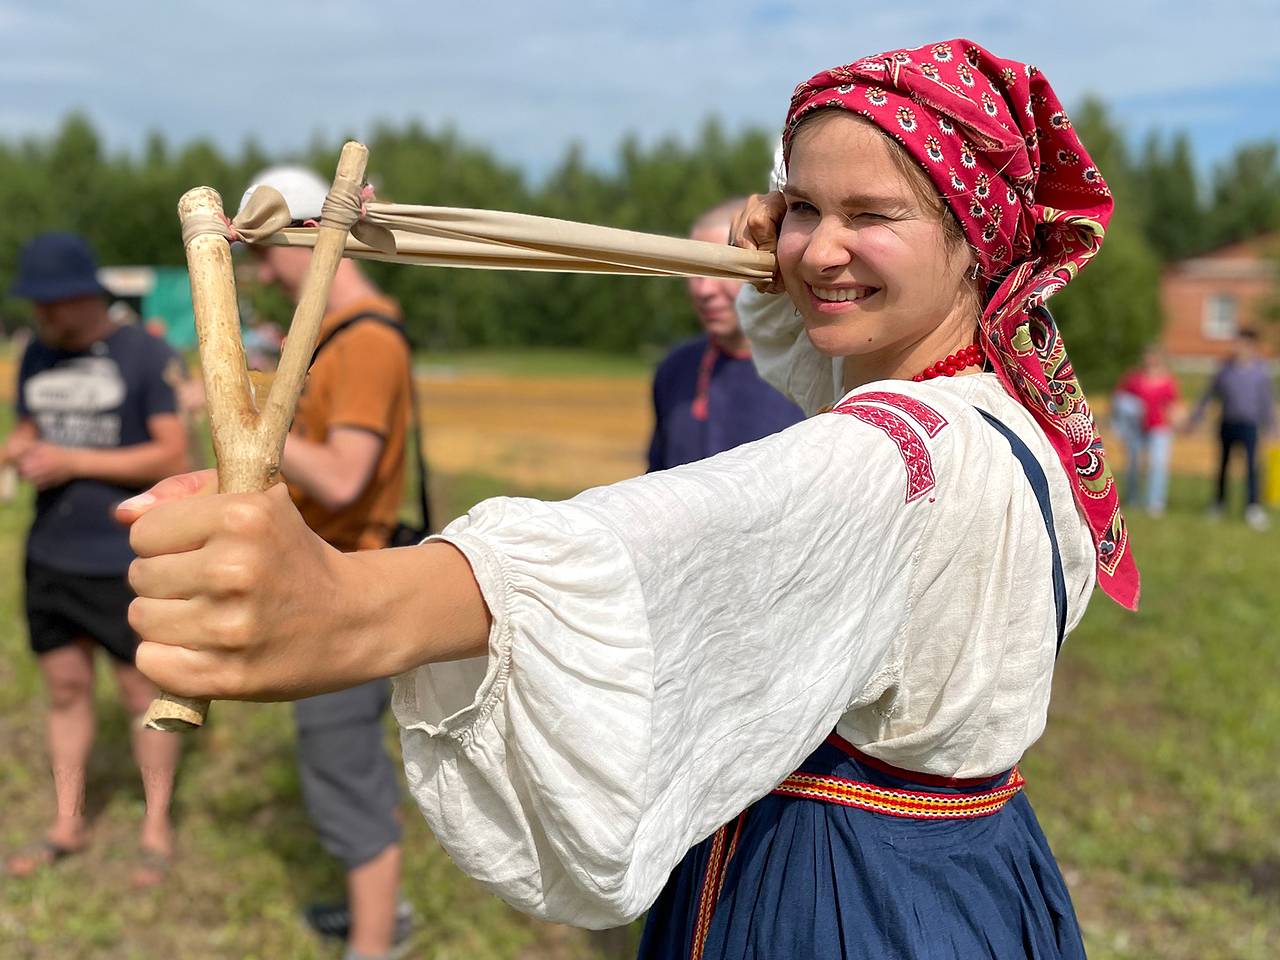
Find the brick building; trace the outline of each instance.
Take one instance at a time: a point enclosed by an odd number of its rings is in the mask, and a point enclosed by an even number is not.
[[[1276,266],[1280,261],[1280,235],[1272,235],[1238,243],[1170,265],[1161,277],[1161,299],[1165,320],[1162,345],[1174,359],[1216,359],[1228,355],[1237,330],[1253,327],[1269,345],[1268,353],[1277,354],[1277,330],[1263,322],[1262,312],[1264,305],[1280,295]]]

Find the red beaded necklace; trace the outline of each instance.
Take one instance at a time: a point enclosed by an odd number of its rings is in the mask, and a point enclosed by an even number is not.
[[[980,365],[983,361],[983,357],[977,344],[970,344],[965,347],[927,367],[920,373],[912,377],[912,381],[919,382],[945,376],[950,377],[971,366]]]

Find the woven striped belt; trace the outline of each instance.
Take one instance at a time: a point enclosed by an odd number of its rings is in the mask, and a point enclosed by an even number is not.
[[[946,794],[889,788],[832,776],[823,776],[796,772],[790,775],[772,793],[779,795],[827,802],[897,817],[921,819],[967,819],[988,816],[997,812],[1024,787],[1025,780],[1015,767],[1002,786],[976,793]]]

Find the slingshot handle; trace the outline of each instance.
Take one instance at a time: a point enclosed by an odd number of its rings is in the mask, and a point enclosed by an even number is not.
[[[143,719],[144,726],[148,729],[170,732],[180,732],[200,727],[204,724],[210,704],[209,701],[181,697],[161,691],[152,701]]]
[[[221,493],[242,493],[263,491],[277,480],[281,453],[319,333],[333,278],[343,255],[349,227],[321,230],[308,268],[281,361],[262,414],[256,408],[244,355],[230,250],[226,235],[216,227],[223,218],[221,197],[211,187],[197,187],[183,195],[177,209],[186,236],[188,225],[208,225],[208,230],[191,230],[186,247],[201,362]],[[161,693],[151,704],[143,721],[148,728],[171,731],[195,728],[203,725],[210,702]],[[363,183],[368,152],[362,144],[349,141],[342,150],[333,186],[358,191]]]

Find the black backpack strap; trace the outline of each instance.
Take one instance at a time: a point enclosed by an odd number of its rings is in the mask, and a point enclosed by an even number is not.
[[[1008,426],[988,412],[975,407],[985,420],[1007,440],[1015,457],[1021,465],[1038,503],[1049,539],[1052,553],[1052,576],[1057,628],[1057,652],[1060,652],[1065,635],[1067,614],[1066,587],[1061,556],[1057,540],[1047,478],[1041,465],[1022,439]]]
[[[360,322],[369,321],[375,322],[394,330],[404,341],[407,349],[412,352],[412,345],[404,326],[394,318],[388,315],[375,312],[363,312],[348,318],[335,326],[321,337],[314,348],[309,367],[313,366],[320,353],[340,334]]]
[[[375,322],[393,330],[403,339],[408,353],[409,376],[408,381],[411,406],[411,423],[416,455],[416,463],[418,479],[418,503],[423,533],[433,530],[430,515],[428,489],[428,473],[426,464],[424,435],[419,418],[417,396],[413,373],[413,358],[412,343],[404,326],[392,317],[378,312],[364,312],[346,319],[327,332],[318,342],[313,352],[309,366],[313,365],[320,354],[339,334],[360,322]]]

